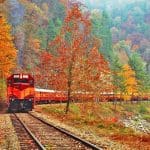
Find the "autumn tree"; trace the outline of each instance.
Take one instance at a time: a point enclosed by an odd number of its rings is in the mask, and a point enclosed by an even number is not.
[[[69,104],[71,99],[74,94],[80,92],[80,93],[93,92],[97,91],[98,92],[106,90],[106,83],[111,80],[108,80],[109,72],[108,64],[102,56],[98,51],[99,45],[99,41],[91,36],[91,24],[88,15],[82,13],[78,5],[79,4],[73,4],[66,17],[60,35],[55,38],[55,40],[50,43],[51,52],[53,52],[55,65],[53,69],[54,74],[53,76],[54,80],[53,81],[53,85],[55,85],[55,89],[67,91],[68,99],[66,109],[66,114],[69,109]]]
[[[36,82],[36,86],[38,86],[42,88],[51,89],[55,87],[52,87],[52,82],[53,84],[52,79],[54,78],[53,75],[53,64],[57,62],[53,62],[53,56],[49,53],[45,51],[44,51],[40,53],[39,59],[40,61],[38,65],[36,66],[35,71],[34,77],[35,77]]]
[[[132,68],[127,64],[126,63],[123,67],[124,73],[123,75],[125,80],[125,87],[124,98],[125,100],[129,100],[130,99],[132,95],[136,94],[138,92],[137,81],[136,79],[134,70],[132,70]]]
[[[16,50],[13,43],[13,39],[10,33],[10,31],[11,29],[6,20],[3,16],[0,16],[0,25],[1,23],[0,28],[0,70],[1,90],[5,90],[3,88],[4,84],[4,80],[6,76],[7,77],[11,71],[15,66],[16,56]],[[3,93],[2,91],[1,93]]]
[[[69,11],[65,19],[65,22],[62,29],[61,34],[61,35],[55,38],[57,39],[50,44],[56,45],[52,47],[55,47],[57,52],[54,52],[57,54],[56,59],[56,67],[55,65],[56,79],[54,85],[59,86],[55,88],[57,88],[63,90],[67,90],[68,99],[66,109],[66,113],[68,112],[70,100],[71,100],[71,95],[73,88],[73,78],[75,78],[75,76],[73,73],[80,75],[79,74],[79,73],[75,71],[74,71],[75,63],[77,67],[76,61],[79,57],[80,55],[80,58],[83,58],[83,51],[85,54],[85,49],[87,48],[88,50],[88,45],[86,41],[87,36],[89,33],[89,27],[90,23],[89,20],[84,17],[81,12],[78,6],[79,5],[73,5],[72,9],[70,10]],[[82,61],[83,59],[79,60]]]
[[[90,72],[90,76],[88,75],[89,73],[87,72],[86,76],[88,77],[90,88],[91,86],[91,91],[94,91],[95,96],[97,96],[101,98],[102,99],[101,95],[103,95],[103,93],[110,92],[112,91],[112,86],[111,82],[110,71],[108,62],[104,59],[103,55],[100,54],[98,48],[99,47],[94,47],[90,50],[88,58],[88,63],[85,65],[87,65],[89,69],[87,70]]]

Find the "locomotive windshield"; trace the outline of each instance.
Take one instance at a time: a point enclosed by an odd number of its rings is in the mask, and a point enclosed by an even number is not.
[[[29,80],[28,79],[24,79],[14,78],[14,83],[29,83]]]

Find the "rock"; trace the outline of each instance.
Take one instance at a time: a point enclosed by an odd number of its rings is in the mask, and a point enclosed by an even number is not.
[[[143,119],[142,119],[141,115],[136,116],[132,117],[132,120],[131,118],[122,120],[122,122],[125,126],[126,127],[130,127],[136,131],[138,131],[146,133],[150,133],[150,123]]]

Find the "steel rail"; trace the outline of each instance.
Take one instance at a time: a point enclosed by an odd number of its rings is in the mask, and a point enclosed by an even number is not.
[[[24,123],[25,122],[21,121],[21,120],[14,112],[14,115],[18,120],[24,128],[34,141],[36,143],[40,150],[46,150],[46,149],[41,143],[30,130]]]
[[[86,146],[93,149],[94,150],[104,150],[102,149],[107,147],[105,147],[101,148],[96,146],[96,145],[93,144],[83,139],[82,139],[79,137],[71,133],[66,130],[52,124],[48,122],[43,119],[36,116],[29,112],[27,113],[36,119],[40,120],[41,122],[56,129],[57,130],[74,139],[82,143]]]

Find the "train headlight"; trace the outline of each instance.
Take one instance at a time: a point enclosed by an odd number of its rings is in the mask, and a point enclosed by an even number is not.
[[[33,98],[30,98],[29,101],[33,101]]]
[[[15,99],[14,98],[10,98],[10,101],[14,101]]]

